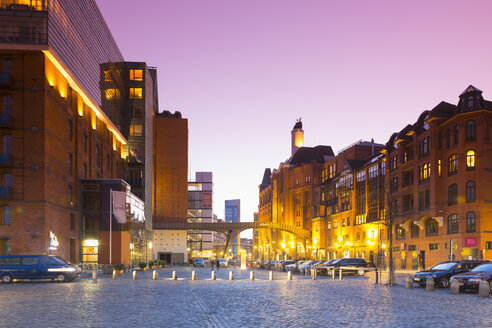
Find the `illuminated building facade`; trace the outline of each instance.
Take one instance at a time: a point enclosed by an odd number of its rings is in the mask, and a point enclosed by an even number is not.
[[[195,180],[188,182],[188,222],[193,223],[203,222],[208,223],[213,222],[214,215],[213,212],[213,176],[212,172],[195,172]],[[207,257],[212,257],[215,252],[214,235],[213,231],[189,230],[187,238],[188,238],[187,244],[188,258]]]
[[[188,120],[183,118],[180,112],[172,113],[165,111],[154,116],[154,168],[153,213],[154,237],[153,258],[165,260],[169,263],[183,263],[187,261],[187,232],[183,230],[159,230],[157,226],[159,223],[174,222],[187,222],[188,206]]]
[[[393,235],[393,249],[396,268],[414,270],[432,265],[449,258],[465,259],[492,258],[492,170],[490,166],[492,160],[492,102],[485,100],[481,91],[470,85],[459,97],[458,105],[442,102],[432,109],[422,112],[416,123],[408,125],[399,132],[392,135],[387,144],[387,176],[388,212]]]
[[[70,1],[66,0],[7,0],[0,3],[0,93],[2,141],[2,151],[0,169],[3,179],[0,200],[2,219],[0,223],[0,254],[32,254],[47,253],[59,255],[75,263],[81,262],[86,233],[91,235],[90,244],[103,248],[109,243],[105,236],[104,212],[96,228],[85,216],[81,189],[83,180],[115,181],[124,178],[126,153],[128,154],[127,137],[121,132],[127,123],[121,106],[109,106],[106,100],[105,78],[101,78],[101,64],[125,62],[94,0]],[[107,257],[102,252],[98,258],[99,263],[107,262]],[[95,197],[102,207],[101,198]],[[151,226],[151,221],[143,223]],[[99,239],[95,234],[99,230]]]

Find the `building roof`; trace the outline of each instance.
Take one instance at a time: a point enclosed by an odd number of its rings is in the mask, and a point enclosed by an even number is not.
[[[260,187],[263,188],[267,187],[271,185],[271,170],[270,168],[266,168],[264,172],[263,178]]]
[[[320,145],[315,147],[303,147],[299,148],[293,156],[286,161],[286,164],[294,165],[295,166],[304,164],[309,163],[313,161],[320,163],[325,163],[325,156],[334,156],[333,149],[329,146]]]

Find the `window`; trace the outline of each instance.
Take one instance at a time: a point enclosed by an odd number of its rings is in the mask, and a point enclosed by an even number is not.
[[[429,250],[438,250],[439,248],[439,244],[437,243],[430,243],[429,246]]]
[[[438,176],[440,177],[442,174],[442,164],[440,158],[438,161]]]
[[[398,191],[398,177],[393,177],[390,181],[390,193],[394,193]]]
[[[416,224],[412,224],[411,227],[411,238],[419,238],[419,233],[420,229],[419,228]]]
[[[457,173],[458,169],[458,155],[456,154],[452,154],[448,159],[448,175],[454,174]]]
[[[1,239],[0,240],[0,255],[9,255],[10,253],[10,240],[7,238],[3,238]],[[4,262],[12,260],[14,258],[3,258],[3,260],[0,260],[0,264],[7,264]]]
[[[467,141],[476,139],[476,128],[475,121],[471,120],[466,122],[466,139]]]
[[[458,186],[457,184],[453,184],[448,187],[448,205],[453,205],[457,204],[458,196]]]
[[[448,234],[458,233],[459,231],[459,222],[458,215],[456,214],[450,214],[452,215],[448,216],[447,223],[448,223],[447,227],[448,231]]]
[[[100,148],[97,144],[96,146],[95,152],[96,166],[97,168],[101,168],[101,153]]]
[[[68,153],[68,172],[67,172],[69,176],[72,176],[73,172],[73,155],[70,153]]]
[[[425,163],[425,164],[419,167],[419,181],[422,182],[428,180],[430,177],[430,163]]]
[[[140,69],[130,69],[130,80],[135,81],[143,81],[143,71]]]
[[[426,236],[434,236],[438,234],[438,224],[437,220],[431,218],[426,221]]]
[[[402,187],[406,187],[412,185],[413,185],[413,179],[414,173],[413,175],[413,170],[409,171],[407,171],[403,172],[403,183]]]
[[[451,130],[449,129],[447,129],[446,134],[446,148],[449,148],[451,143]]]
[[[403,211],[409,211],[413,209],[414,203],[414,197],[413,193],[402,196],[404,197],[403,198]]]
[[[115,88],[107,88],[109,89],[105,89],[105,98],[108,100],[119,99],[120,97],[120,90]]]
[[[475,182],[473,181],[468,181],[466,184],[466,201],[469,202],[474,202],[475,200]]]
[[[71,141],[73,140],[73,124],[71,120],[68,120],[68,140]]]
[[[419,210],[429,209],[430,207],[430,189],[426,189],[425,191],[420,191],[419,194]]]
[[[454,140],[453,144],[456,145],[458,144],[459,135],[458,130],[459,132],[459,126],[457,125],[455,125],[454,132]]]
[[[492,241],[487,241],[486,244],[486,250],[492,250]]]
[[[2,207],[1,208],[1,225],[10,225],[11,221],[11,210],[9,206],[4,206]]]
[[[12,154],[12,136],[10,135],[4,135],[2,138],[2,153],[7,154]]]
[[[2,62],[2,71],[11,74],[13,73],[13,62],[11,57],[9,56],[5,56],[7,57],[3,57]],[[3,0],[2,2],[4,2]]]
[[[416,245],[409,245],[408,247],[408,251],[416,251],[417,249]]]
[[[5,187],[12,187],[13,185],[12,178],[12,174],[4,174],[3,177],[3,183]]]
[[[441,130],[438,134],[438,149],[442,149],[442,133]]]
[[[397,156],[392,156],[394,157],[390,158],[390,171],[393,171],[397,169],[398,165],[397,160]]]
[[[474,150],[468,150],[466,156],[466,169],[469,170],[473,170],[475,167],[475,154]]]
[[[141,106],[134,106],[133,109],[133,117],[137,117],[138,118],[142,117],[143,110]]]
[[[83,137],[83,149],[84,153],[87,153],[88,147],[88,139],[87,134],[84,134]]]
[[[338,228],[338,220],[334,220],[333,223],[333,227],[334,229]]]
[[[5,114],[12,114],[12,104],[13,104],[11,95],[4,95],[2,99],[2,113]]]
[[[476,217],[474,212],[468,212],[466,215],[466,231],[467,233],[476,231]]]
[[[341,219],[342,227],[345,227],[346,223],[345,224],[345,219],[343,218]]]
[[[430,146],[430,137],[426,137],[419,143],[420,149],[420,157],[425,156],[429,154]]]
[[[396,239],[405,239],[405,229],[403,227],[399,226],[398,227],[396,233]]]
[[[67,196],[67,201],[69,205],[72,205],[73,201],[73,187],[72,185],[68,185]]]
[[[129,91],[130,97],[130,99],[143,99],[143,97],[142,88],[130,88],[130,93]]]
[[[111,73],[110,75],[109,69],[108,71],[104,71],[104,81],[107,82],[111,82],[112,80]]]

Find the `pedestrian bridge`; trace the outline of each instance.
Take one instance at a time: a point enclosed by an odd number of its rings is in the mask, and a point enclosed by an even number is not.
[[[153,229],[158,230],[198,230],[215,231],[223,233],[227,235],[225,247],[227,251],[230,240],[233,239],[242,231],[250,229],[273,229],[285,231],[293,234],[302,239],[309,239],[312,233],[308,230],[293,226],[279,223],[249,222],[221,222],[217,223],[199,222],[195,223],[183,222],[153,222]]]

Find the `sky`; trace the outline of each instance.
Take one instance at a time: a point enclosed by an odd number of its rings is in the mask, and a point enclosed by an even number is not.
[[[278,168],[279,164],[290,157],[290,132],[298,118],[302,117],[305,146],[331,145],[335,153],[360,139],[386,143],[391,134],[415,122],[422,111],[431,109],[443,100],[456,105],[459,94],[471,84],[482,90],[485,98],[492,99],[491,53],[492,49],[492,1],[416,0],[409,1],[351,0],[139,0],[96,0],[126,61],[145,61],[148,65],[157,67],[160,110],[180,111],[189,122],[189,170],[192,177],[196,171],[212,171],[214,175],[214,213],[224,219],[224,200],[241,198],[241,221],[251,221],[258,205],[258,188],[265,168]]]

